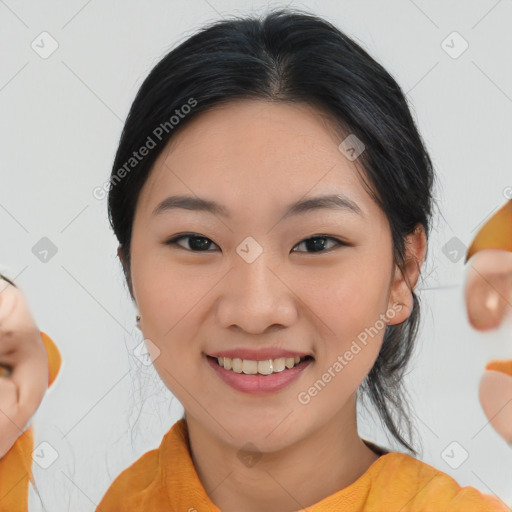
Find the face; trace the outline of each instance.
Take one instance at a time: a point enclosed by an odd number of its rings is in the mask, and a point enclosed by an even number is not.
[[[327,117],[308,105],[244,101],[233,102],[198,116],[176,134],[156,163],[139,196],[132,232],[131,253],[132,292],[141,316],[140,328],[155,350],[154,365],[168,388],[180,400],[188,415],[228,445],[243,446],[249,438],[263,450],[277,449],[297,441],[340,415],[371,368],[380,349],[386,325],[405,320],[392,298],[394,267],[390,228],[386,217],[365,190],[356,173],[357,160],[351,161],[337,148],[342,140]],[[233,350],[231,360],[244,350],[280,349],[311,357],[294,368],[268,375],[247,375],[220,368],[208,355]],[[166,206],[154,211],[166,198],[177,195],[214,201],[222,208],[214,211]],[[289,209],[292,203],[335,194],[346,201],[336,206],[327,202],[320,208]],[[238,384],[231,385],[220,376],[229,373]],[[244,358],[262,360],[269,358],[246,353]],[[250,372],[253,362],[243,363]]]

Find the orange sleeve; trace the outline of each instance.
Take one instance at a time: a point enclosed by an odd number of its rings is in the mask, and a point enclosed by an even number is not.
[[[512,360],[492,360],[487,363],[485,367],[486,370],[498,371],[506,374],[512,377]]]
[[[46,349],[48,357],[49,365],[49,380],[48,385],[51,386],[55,379],[60,369],[62,360],[60,353],[56,345],[48,335],[43,332],[41,332],[42,339]]]
[[[467,251],[465,259],[465,263],[478,251],[491,248],[507,250],[512,252],[512,199],[510,199],[480,228]]]
[[[33,431],[33,427],[29,426],[18,438],[14,444],[4,457],[0,461],[0,512],[27,512],[28,508],[28,488],[29,480],[33,479],[31,468],[32,462],[32,455],[34,444]],[[41,336],[47,353],[49,366],[49,386],[53,383],[60,369],[62,360],[58,349],[50,337],[42,331]]]

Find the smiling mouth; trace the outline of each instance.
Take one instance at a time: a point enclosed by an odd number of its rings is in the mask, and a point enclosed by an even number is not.
[[[249,375],[269,375],[282,372],[295,367],[305,361],[314,359],[309,355],[304,357],[291,357],[261,360],[259,361],[235,358],[206,356],[211,360],[216,362],[216,364],[223,368],[240,374],[241,373]]]

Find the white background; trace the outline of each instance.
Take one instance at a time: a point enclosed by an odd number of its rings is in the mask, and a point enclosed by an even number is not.
[[[47,440],[60,456],[47,470],[34,465],[39,497],[31,490],[31,510],[93,510],[114,478],[144,452],[158,446],[163,435],[182,414],[182,407],[162,385],[152,368],[141,365],[131,352],[143,338],[135,327],[135,313],[116,256],[116,241],[107,223],[106,200],[96,200],[91,191],[108,180],[123,122],[136,92],[148,72],[167,51],[206,23],[231,14],[261,12],[280,3],[214,0],[148,1],[53,0],[48,2],[1,0],[0,5],[0,144],[0,260],[23,290],[40,328],[53,338],[65,359],[60,375],[35,416],[36,444]],[[511,125],[512,113],[511,0],[453,1],[398,0],[388,1],[331,1],[289,2],[289,5],[323,15],[365,47],[397,80],[406,94],[437,171],[441,186],[436,192],[444,215],[437,218],[419,293],[424,308],[421,335],[408,379],[416,423],[423,442],[422,460],[452,475],[462,485],[470,485],[512,503],[512,452],[488,424],[478,401],[478,382],[485,363],[493,357],[512,357],[512,329],[484,335],[469,328],[463,304],[464,263],[448,259],[441,248],[455,236],[467,247],[484,220],[505,202],[504,190],[512,184]],[[455,470],[440,455],[454,440],[470,454],[467,460]],[[45,30],[58,42],[58,49],[45,60],[30,47]],[[441,45],[456,30],[470,46],[459,58],[452,58]],[[58,252],[44,263],[31,250],[42,237],[50,238]],[[360,434],[378,443],[391,446],[378,425],[361,420]]]

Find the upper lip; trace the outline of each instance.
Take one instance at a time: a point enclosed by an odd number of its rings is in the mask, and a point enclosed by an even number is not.
[[[302,358],[311,355],[307,353],[275,348],[250,349],[241,348],[237,349],[233,349],[207,354],[212,357],[226,357],[232,359],[236,358],[250,360],[256,360],[256,361],[272,359],[296,357],[298,356]]]

